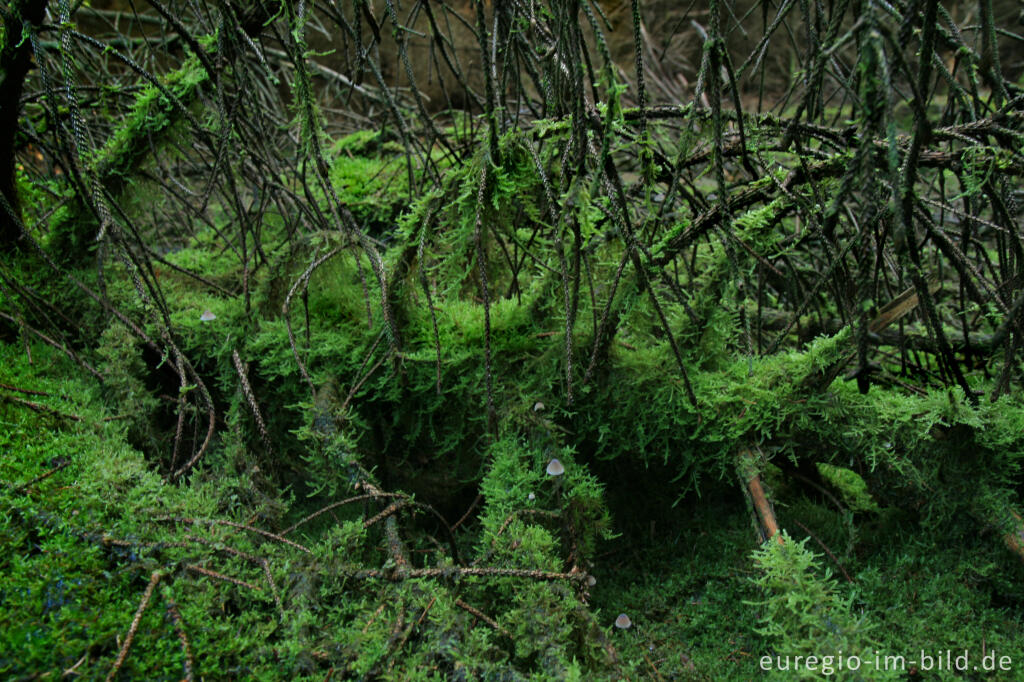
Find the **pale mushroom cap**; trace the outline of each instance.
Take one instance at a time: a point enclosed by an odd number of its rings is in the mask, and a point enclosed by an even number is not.
[[[543,402],[538,401],[534,404],[533,409],[533,411],[537,412],[541,411],[545,409],[545,406]]]
[[[552,459],[548,464],[546,469],[546,473],[551,476],[560,476],[565,473],[565,469],[561,462],[557,459]]]
[[[535,500],[536,495],[532,492],[531,491],[528,495],[528,500],[532,501]]]
[[[616,619],[614,624],[616,628],[623,629],[627,629],[631,627],[632,623],[630,619],[627,614],[621,613]]]
[[[211,310],[207,309],[200,315],[200,320],[205,322],[210,321],[216,319],[216,316]]]
[[[587,586],[592,587],[596,585],[597,581],[596,577],[592,575],[588,575],[587,580]]]

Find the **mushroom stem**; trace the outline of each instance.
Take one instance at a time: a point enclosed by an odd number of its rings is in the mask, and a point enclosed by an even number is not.
[[[565,467],[557,458],[553,458],[549,462],[546,468],[546,474],[555,479],[553,481],[555,501],[561,509],[561,497],[560,493],[561,485],[561,478],[565,472]]]

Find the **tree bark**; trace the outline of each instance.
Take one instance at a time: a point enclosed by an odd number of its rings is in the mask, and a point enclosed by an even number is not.
[[[4,39],[0,49],[0,122],[0,191],[9,207],[0,207],[0,249],[16,248],[20,235],[21,206],[17,191],[15,176],[15,149],[21,98],[25,78],[32,64],[32,52],[30,43],[23,35],[23,25],[27,23],[36,27],[42,22],[47,2],[43,0],[14,0],[1,12],[4,30]]]

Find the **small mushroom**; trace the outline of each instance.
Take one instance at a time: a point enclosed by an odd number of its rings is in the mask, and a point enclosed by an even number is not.
[[[534,412],[539,412],[544,410],[545,406],[543,402],[538,401],[534,404],[533,409]]]
[[[614,624],[616,628],[623,629],[629,629],[632,625],[631,619],[624,613],[620,613],[616,619]]]
[[[535,500],[536,496],[535,493],[531,492],[530,492],[527,497],[528,497],[528,500],[531,501]]]
[[[597,581],[596,577],[592,575],[588,575],[587,578],[587,583],[588,587],[593,587],[596,585]]]
[[[557,459],[551,459],[546,468],[546,473],[550,476],[555,476],[555,477],[563,475],[565,471],[563,464]]]
[[[211,310],[207,309],[200,315],[200,321],[207,322],[216,319],[216,316]]]

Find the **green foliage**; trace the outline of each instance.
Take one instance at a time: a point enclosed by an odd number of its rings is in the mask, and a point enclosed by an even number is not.
[[[1014,620],[993,606],[995,595],[1019,592],[998,553],[931,558],[939,540],[872,555],[886,536],[940,526],[962,512],[983,520],[1014,498],[1005,494],[1019,472],[1022,412],[1017,400],[973,406],[956,392],[932,391],[917,397],[875,387],[868,397],[840,380],[817,396],[802,391],[841,355],[845,334],[820,339],[807,348],[754,359],[731,358],[712,342],[692,348],[698,409],[663,370],[670,352],[644,297],[629,291],[621,337],[571,409],[557,401],[560,357],[545,336],[559,310],[549,282],[537,281],[489,308],[502,433],[490,445],[479,407],[485,401],[483,306],[451,291],[434,299],[442,356],[441,392],[438,396],[431,316],[411,286],[399,306],[407,347],[397,360],[382,354],[379,301],[371,297],[369,327],[356,256],[344,251],[314,273],[310,286],[308,343],[303,305],[292,308],[298,350],[319,389],[312,398],[297,369],[283,319],[262,319],[249,330],[240,300],[199,291],[181,274],[163,274],[181,349],[203,359],[233,432],[215,444],[187,487],[167,486],[125,442],[154,445],[168,429],[152,419],[158,392],[143,382],[150,370],[123,327],[112,323],[99,344],[104,395],[85,379],[62,390],[54,377],[76,372],[50,350],[34,347],[37,368],[29,368],[13,346],[4,346],[5,382],[76,395],[77,401],[48,400],[50,407],[86,417],[81,425],[5,403],[6,433],[4,544],[20,549],[5,560],[4,622],[3,673],[70,668],[86,654],[82,674],[99,675],[111,667],[153,569],[166,573],[141,621],[122,674],[143,677],[179,675],[184,657],[168,607],[177,605],[197,671],[212,676],[320,678],[331,668],[355,676],[417,679],[530,675],[548,679],[644,677],[655,664],[660,674],[694,678],[732,656],[722,679],[749,679],[761,657],[904,652],[908,642],[955,637],[980,651],[979,630],[968,625],[967,605],[982,616],[1000,650],[1012,650]],[[793,500],[778,513],[805,521],[829,544],[846,539],[861,544],[843,556],[859,587],[841,590],[804,542],[768,545],[756,555],[753,581],[744,555],[750,529],[734,514],[726,532],[715,517],[679,532],[657,561],[615,564],[599,556],[619,532],[646,557],[660,544],[635,538],[634,476],[608,473],[666,467],[666,486],[638,503],[660,518],[711,480],[732,478],[735,449],[753,440],[778,459],[803,457],[811,450],[862,530],[848,539],[848,521],[817,503]],[[266,526],[280,529],[355,491],[367,463],[375,481],[436,506],[478,486],[482,497],[473,528],[458,543],[478,569],[562,572],[567,560],[599,577],[591,610],[570,583],[503,575],[459,576],[455,562],[431,543],[427,513],[400,515],[415,569],[439,569],[437,575],[396,581],[364,574],[395,568],[376,551],[387,546],[381,522],[368,528],[358,502],[322,515],[291,536],[311,553],[243,532],[203,525],[154,521],[161,517],[249,520],[255,512]],[[252,359],[250,372],[278,454],[262,454],[229,356],[236,347]],[[202,238],[172,256],[174,262],[228,283],[237,261],[213,254]],[[895,496],[919,497],[926,523],[908,528],[892,507]],[[14,490],[66,455],[73,463],[26,492]],[[723,312],[705,335],[736,339],[737,317]],[[293,499],[275,497],[268,476],[295,485]],[[253,280],[257,309],[273,284],[261,274]],[[898,609],[911,582],[926,586],[908,610]],[[632,616],[634,628],[619,632],[609,625],[620,610]],[[963,489],[979,482],[994,493],[971,502]],[[552,457],[563,462],[567,473],[554,479],[543,472]],[[53,419],[62,425],[39,444],[32,437]],[[260,589],[197,573],[195,565]],[[235,552],[266,559],[274,587],[261,566]],[[497,627],[478,620],[462,603],[485,613]],[[679,332],[687,330],[686,315],[671,311]],[[851,458],[874,466],[855,474]],[[945,576],[951,561],[961,582]]]
[[[763,607],[760,632],[772,642],[774,651],[766,655],[773,660],[771,677],[782,679],[819,679],[823,673],[830,677],[834,673],[837,679],[860,679],[863,672],[840,670],[837,658],[855,656],[863,660],[873,659],[874,643],[869,634],[873,628],[866,616],[857,613],[851,601],[840,596],[831,583],[831,574],[827,569],[821,577],[817,558],[806,546],[809,538],[799,543],[783,532],[781,544],[771,538],[754,555],[755,564],[763,573],[753,580],[766,597],[753,603]],[[895,672],[877,669],[871,672],[872,679],[897,679],[902,676]],[[818,657],[822,667],[807,667],[808,657]]]
[[[404,149],[394,141],[388,141],[384,133],[366,130],[357,132],[336,141],[331,148],[332,163],[329,177],[339,199],[352,213],[358,224],[371,234],[392,232],[395,222],[409,206],[412,194],[409,185],[408,165],[403,155]]]
[[[351,675],[408,679],[546,676],[550,679],[640,677],[650,674],[652,645],[661,674],[696,677],[730,657],[727,678],[749,679],[760,656],[901,650],[902,638],[936,638],[946,629],[975,644],[978,631],[954,627],[964,612],[945,605],[921,625],[891,607],[901,595],[879,588],[924,574],[930,595],[953,588],[943,576],[951,561],[971,585],[958,589],[1009,646],[1011,621],[993,607],[994,593],[1014,594],[1015,582],[998,577],[1006,565],[993,548],[978,563],[951,556],[929,559],[938,541],[877,554],[884,539],[968,516],[1003,533],[999,509],[1015,504],[1024,419],[1019,399],[973,405],[958,391],[930,390],[916,396],[877,386],[866,396],[844,381],[810,392],[846,354],[849,330],[774,355],[746,356],[741,313],[732,274],[753,264],[743,256],[734,262],[721,244],[700,244],[694,252],[700,286],[688,302],[700,325],[678,301],[663,305],[670,331],[682,340],[698,405],[690,404],[674,367],[666,331],[638,281],[623,281],[616,296],[618,326],[572,406],[564,403],[564,312],[557,269],[533,264],[511,273],[497,241],[555,250],[534,161],[514,135],[502,140],[503,167],[492,169],[482,214],[488,228],[483,251],[493,292],[487,326],[476,279],[475,216],[483,160],[449,172],[447,186],[410,207],[400,222],[387,265],[400,273],[390,301],[401,324],[403,351],[391,355],[382,339],[383,308],[364,256],[334,236],[318,235],[301,249],[270,251],[271,263],[251,274],[249,314],[236,288],[241,265],[213,231],[200,233],[166,259],[219,285],[222,292],[163,265],[158,272],[179,349],[198,360],[227,426],[183,488],[164,484],[126,441],[153,453],[173,434],[166,397],[179,383],[152,385],[154,363],[119,323],[108,325],[96,348],[104,394],[81,379],[83,424],[67,422],[37,449],[29,435],[50,417],[6,402],[4,417],[23,421],[4,435],[14,455],[7,467],[5,538],[24,551],[6,561],[16,591],[4,592],[4,612],[34,614],[6,631],[5,672],[74,665],[85,652],[89,670],[108,670],[153,569],[165,572],[122,671],[139,677],[179,674],[183,655],[167,610],[172,602],[182,615],[196,671],[254,677],[319,678],[331,668]],[[695,506],[695,493],[735,478],[735,452],[755,442],[777,463],[812,458],[846,511],[802,497],[797,486],[780,485],[780,520],[799,519],[836,550],[863,588],[841,588],[802,541],[761,549],[750,581],[749,528],[733,502],[714,501],[730,520]],[[356,213],[383,216],[398,210],[405,176],[383,142],[379,159],[361,158],[378,140],[364,133],[344,140],[336,148],[331,180]],[[356,501],[319,514],[326,505],[361,495],[367,482],[393,492],[405,506],[394,514],[413,569],[435,572],[399,580],[386,519],[367,524],[375,511]],[[600,203],[581,190],[573,195],[597,276],[614,274],[623,246],[606,238]],[[777,249],[778,203],[736,216],[738,234],[761,253]],[[63,452],[75,452],[74,463],[38,486],[82,473],[82,484],[47,497],[15,490]],[[477,490],[482,498],[467,529],[453,541],[465,561],[456,563],[429,507],[451,520],[464,512]],[[280,530],[299,523],[289,538],[310,551],[218,524],[156,521],[163,517],[228,520]],[[572,329],[577,363],[591,351],[597,310],[582,296]],[[244,357],[273,448],[262,443],[231,356]],[[489,335],[500,431],[491,436],[481,407],[487,400],[482,350]],[[500,571],[563,573],[571,568],[600,576],[589,609],[578,580],[534,580]],[[341,246],[291,298],[292,345],[280,303],[310,259]],[[7,346],[12,384],[56,385]],[[144,311],[124,277],[107,291],[124,310]],[[615,543],[658,560],[609,562],[601,551]],[[677,533],[671,545],[646,538],[645,515]],[[76,372],[46,349],[33,352],[54,362],[53,376]],[[610,628],[619,610],[634,619],[629,632]],[[701,521],[682,525],[672,505],[687,507]],[[899,506],[908,496],[922,520],[907,520]],[[431,307],[414,279],[422,271],[432,292]],[[544,474],[553,457],[566,467],[559,478]],[[645,484],[652,467],[665,474],[662,487]],[[145,331],[159,338],[163,323],[150,316]],[[311,394],[295,356],[299,356],[317,390]],[[409,256],[423,238],[423,258]],[[483,573],[460,575],[466,563]]]

